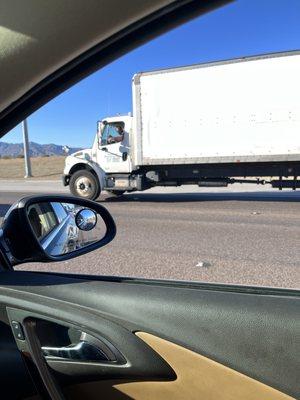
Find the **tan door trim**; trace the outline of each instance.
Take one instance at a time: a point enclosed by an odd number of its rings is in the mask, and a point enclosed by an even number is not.
[[[68,390],[69,396],[66,398],[73,399],[94,399],[139,400],[249,400],[291,400],[293,398],[271,387],[210,359],[171,342],[144,332],[137,332],[136,335],[146,343],[164,359],[173,369],[177,376],[177,380],[169,381],[124,382],[108,381],[88,383],[83,385],[77,385]]]

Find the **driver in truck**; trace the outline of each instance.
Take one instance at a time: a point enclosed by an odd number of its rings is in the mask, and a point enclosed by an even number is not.
[[[116,131],[117,131],[119,135],[117,136],[115,136],[109,135],[108,139],[108,143],[115,143],[122,142],[124,138],[124,130],[122,126],[120,125],[118,126],[116,126]]]

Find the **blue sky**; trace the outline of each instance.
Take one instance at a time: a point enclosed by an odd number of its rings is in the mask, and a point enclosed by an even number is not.
[[[30,140],[40,143],[47,143],[66,144],[70,146],[90,147],[95,133],[97,120],[117,113],[126,114],[132,110],[131,101],[131,78],[137,72],[169,67],[185,65],[264,53],[300,49],[300,0],[239,0],[234,3],[198,18],[160,37],[128,54],[79,83],[40,109],[28,119]],[[4,137],[2,141],[13,142],[22,142],[21,126],[18,126]]]

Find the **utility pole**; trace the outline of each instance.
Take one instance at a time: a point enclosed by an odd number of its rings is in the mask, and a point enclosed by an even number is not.
[[[25,174],[24,178],[27,178],[32,177],[31,166],[30,158],[29,154],[29,150],[28,131],[27,121],[26,119],[22,122],[23,138],[24,152],[25,170]]]

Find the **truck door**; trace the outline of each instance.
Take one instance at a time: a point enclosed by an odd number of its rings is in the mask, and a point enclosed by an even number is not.
[[[100,166],[105,172],[115,173],[119,173],[131,172],[131,166],[129,154],[129,132],[126,131],[124,121],[116,122],[107,123],[102,127],[102,131],[99,137],[98,142],[97,161]]]

